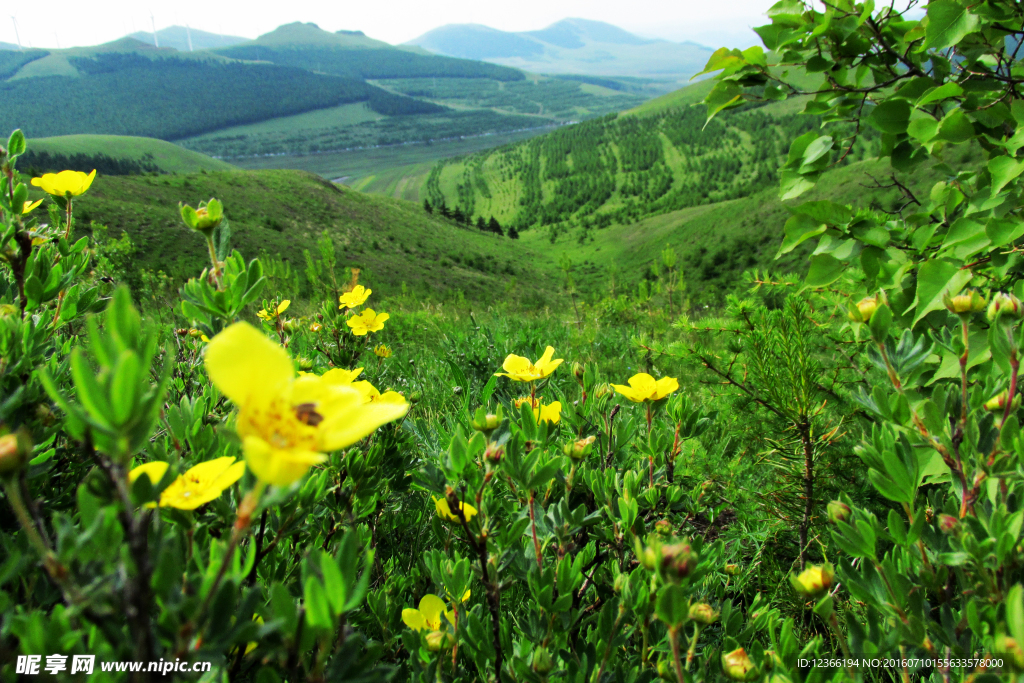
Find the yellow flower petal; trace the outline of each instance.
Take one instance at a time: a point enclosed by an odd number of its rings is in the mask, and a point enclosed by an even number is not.
[[[311,466],[324,462],[327,458],[319,452],[273,449],[270,444],[255,436],[247,436],[242,443],[248,466],[259,480],[277,486],[287,486],[304,476]]]
[[[432,594],[426,594],[421,599],[419,605],[419,611],[423,616],[427,626],[431,630],[440,630],[442,623],[442,616],[447,614],[446,605],[442,599],[436,595]]]
[[[29,213],[39,206],[44,201],[41,199],[35,202],[25,201],[22,210],[22,214],[25,215]]]
[[[95,169],[88,175],[82,172],[66,170],[56,174],[47,174],[31,180],[32,185],[39,187],[49,194],[63,197],[68,195],[77,196],[85,193],[91,185],[96,175]]]
[[[345,385],[352,384],[361,373],[364,368],[359,368],[352,370],[338,368],[327,371],[322,375],[322,379],[330,384]]]
[[[340,304],[339,308],[353,308],[362,305],[373,291],[365,288],[363,285],[357,285],[350,291],[343,294],[339,297]]]
[[[417,631],[422,631],[427,629],[427,625],[426,620],[420,610],[409,608],[405,608],[402,612],[402,620],[408,627]]]
[[[508,355],[503,363],[504,373],[494,373],[499,376],[505,376],[515,381],[530,382],[538,380],[548,376],[562,363],[564,359],[552,359],[554,352],[553,347],[547,346],[543,355],[536,363],[532,363],[526,358],[512,354]]]
[[[236,404],[241,405],[261,399],[268,400],[280,392],[294,376],[293,364],[286,351],[247,323],[241,322],[232,325],[214,337],[206,347],[205,364],[209,376],[214,385]]]
[[[162,461],[152,461],[131,469],[128,476],[129,485],[133,484],[141,474],[146,474],[154,486],[160,482],[169,467],[169,463]]]
[[[276,311],[277,315],[279,316],[289,308],[290,304],[290,300],[284,300],[277,306]]]
[[[325,414],[325,420],[320,426],[320,444],[324,451],[331,451],[346,447],[360,441],[381,426],[405,416],[409,408],[408,403],[374,402],[353,406],[344,412],[333,415]]]

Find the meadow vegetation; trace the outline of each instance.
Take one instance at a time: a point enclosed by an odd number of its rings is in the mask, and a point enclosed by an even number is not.
[[[522,174],[521,202],[498,220],[529,216],[518,239],[470,226],[499,194],[475,164],[462,160],[458,201],[422,206],[347,190],[300,171],[245,171],[101,178],[73,170],[30,177],[20,164],[33,142],[15,130],[0,154],[0,545],[0,672],[6,681],[37,667],[70,680],[73,655],[95,655],[94,681],[158,681],[152,670],[102,669],[104,662],[212,663],[208,681],[629,681],[808,683],[913,680],[991,683],[1024,677],[1024,439],[1020,427],[1024,221],[1024,111],[1017,48],[1024,6],[1004,0],[932,0],[922,16],[843,0],[824,6],[781,0],[758,31],[766,49],[719,50],[710,58],[700,122],[686,109],[605,119],[474,158],[504,160],[505,184]],[[619,211],[605,232],[636,246],[608,259],[584,231],[573,249],[543,230],[562,209],[580,224]],[[736,180],[714,170],[729,160],[716,137],[739,145],[747,171]],[[705,253],[675,249],[673,212]],[[802,114],[767,117],[768,102],[796,103]],[[853,185],[868,173],[876,179],[870,193]],[[759,221],[782,223],[764,238]]]

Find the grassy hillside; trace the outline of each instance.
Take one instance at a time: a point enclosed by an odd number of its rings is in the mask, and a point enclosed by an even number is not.
[[[141,137],[104,135],[72,135],[32,139],[30,154],[22,159],[22,166],[28,168],[34,166],[44,171],[62,170],[43,163],[36,158],[46,155],[56,160],[79,156],[87,158],[101,156],[130,161],[142,165],[154,166],[156,171],[163,173],[192,173],[200,171],[227,171],[234,167],[230,164],[161,140]],[[73,164],[63,163],[56,166],[86,171],[91,169],[76,169]]]
[[[156,31],[157,41],[161,47],[169,47],[182,51],[191,51],[218,48],[246,42],[247,38],[236,36],[216,34],[182,26],[172,26]],[[154,39],[152,32],[138,31],[127,36],[142,42],[153,43]]]
[[[98,177],[88,195],[76,202],[80,224],[85,229],[93,222],[109,226],[112,238],[126,231],[138,249],[136,263],[141,267],[163,271],[178,280],[197,274],[208,258],[204,241],[181,224],[177,202],[197,203],[215,196],[224,202],[231,227],[233,245],[249,258],[264,254],[288,261],[301,273],[304,264],[303,249],[315,250],[315,242],[325,229],[334,241],[340,266],[361,267],[365,279],[383,294],[400,292],[404,284],[411,291],[435,298],[451,297],[459,290],[473,300],[491,300],[502,294],[509,278],[515,277],[526,291],[540,291],[552,285],[549,272],[538,266],[538,255],[533,247],[457,225],[428,215],[415,204],[360,193],[328,182],[305,172],[283,170],[250,172],[235,171],[166,176]]]

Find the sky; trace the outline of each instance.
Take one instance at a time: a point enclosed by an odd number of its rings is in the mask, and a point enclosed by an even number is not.
[[[176,24],[212,32],[252,38],[292,21],[312,22],[327,30],[361,30],[371,37],[395,44],[406,42],[434,28],[451,23],[477,23],[508,31],[538,30],[568,16],[608,22],[642,36],[677,41],[690,40],[713,47],[728,46],[746,47],[758,40],[749,27],[768,23],[763,14],[774,0],[586,0],[443,0],[434,3],[421,0],[389,0],[378,2],[292,0],[284,3],[268,0],[94,0],[88,3],[51,0],[47,2],[10,2],[0,19],[0,42],[16,43],[15,24],[9,13],[13,11],[22,45],[49,48],[95,45],[113,40],[137,30],[150,30],[154,20],[157,29]]]

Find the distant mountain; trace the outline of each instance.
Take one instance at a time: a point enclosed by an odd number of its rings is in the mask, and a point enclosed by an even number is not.
[[[20,49],[18,45],[4,42],[0,41],[0,50],[18,50]]]
[[[519,70],[482,62],[399,48],[368,37],[359,31],[341,31],[334,33],[320,29],[316,24],[295,22],[281,26],[269,33],[260,36],[255,40],[215,50],[216,54],[235,59],[271,62],[278,65],[301,68],[318,73],[362,79],[422,78],[448,77],[457,78],[489,78],[501,81],[523,80],[524,76]]]
[[[182,26],[170,26],[156,32],[157,40],[159,47],[171,47],[183,52],[219,48],[246,42],[248,38],[226,35],[215,34]],[[153,32],[139,31],[125,36],[152,45],[154,44]]]
[[[669,41],[644,39],[615,26],[602,22],[573,18],[560,21],[542,30],[515,33],[502,31],[478,24],[451,24],[433,30],[407,43],[440,55],[487,61],[537,73],[609,76],[633,76],[663,79],[685,79],[702,69],[713,49],[691,42],[675,43]]]

